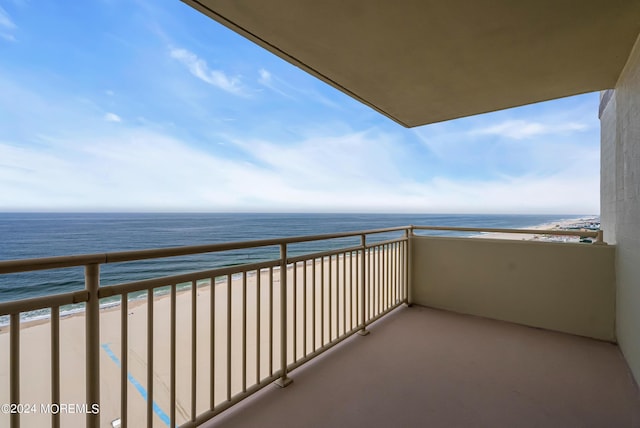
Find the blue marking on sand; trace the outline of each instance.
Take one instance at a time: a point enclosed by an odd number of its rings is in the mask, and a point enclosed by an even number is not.
[[[127,376],[129,381],[136,389],[144,399],[146,402],[148,399],[148,395],[146,390],[128,371]],[[167,427],[170,427],[170,419],[168,415],[161,409],[155,401],[153,401],[152,406],[154,413],[164,422]],[[115,363],[119,367],[121,367],[121,363],[117,356],[113,353],[108,344],[101,344],[101,346],[107,354]]]

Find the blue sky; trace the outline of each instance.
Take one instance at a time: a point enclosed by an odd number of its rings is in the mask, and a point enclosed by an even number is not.
[[[406,129],[240,37],[177,0],[92,0],[86,1],[0,0],[0,211],[160,211],[520,213],[598,214],[599,210],[599,148],[598,93],[594,93],[410,129]]]

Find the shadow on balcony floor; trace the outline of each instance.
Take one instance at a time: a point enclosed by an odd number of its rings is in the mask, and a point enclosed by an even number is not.
[[[371,335],[364,337],[356,335],[317,360],[290,374],[295,383],[284,389],[269,387],[205,425],[209,427],[419,427],[640,427],[640,399],[618,347],[609,343],[491,320],[415,306],[400,309],[370,327]]]

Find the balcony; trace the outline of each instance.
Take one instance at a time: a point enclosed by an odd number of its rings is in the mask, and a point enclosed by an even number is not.
[[[128,252],[0,262],[0,274],[84,265],[86,290],[0,304],[0,315],[10,316],[9,331],[0,336],[0,403],[37,404],[37,409],[0,415],[1,426],[200,426],[204,424],[239,426],[281,424],[294,426],[413,425],[420,420],[434,426],[501,425],[536,426],[637,426],[640,420],[638,394],[614,341],[615,307],[614,246],[602,245],[600,232],[557,231],[548,233],[597,237],[596,244],[418,236],[426,227],[411,226],[349,233]],[[271,247],[279,257],[257,262],[111,285],[100,285],[100,265],[205,253],[245,250]],[[50,320],[38,325],[20,326],[20,313],[50,308]],[[299,250],[298,244],[326,241],[328,250],[311,253]],[[65,318],[60,314],[68,304],[82,305],[85,312]],[[56,412],[40,406],[74,404]],[[286,389],[264,388],[274,383]]]
[[[271,426],[338,427],[418,427],[638,427],[640,419],[637,391],[630,379],[625,363],[617,347],[609,343],[497,321],[418,306],[401,308],[369,327],[371,334],[365,338],[356,337],[308,366],[292,373],[293,385],[283,390],[269,389],[204,426],[221,428]]]

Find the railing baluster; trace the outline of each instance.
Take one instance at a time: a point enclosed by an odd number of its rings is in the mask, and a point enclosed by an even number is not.
[[[336,340],[340,335],[340,254],[336,254]]]
[[[400,260],[401,272],[398,289],[398,301],[404,301],[404,286],[407,275],[407,272],[405,264],[406,254],[406,248],[407,242],[402,242],[400,246]]]
[[[394,254],[392,249],[393,245],[389,243],[387,250],[388,250],[387,259],[387,278],[386,293],[387,303],[386,308],[390,308],[393,305],[392,300],[393,282],[394,276],[393,278],[394,269],[393,271],[394,261]]]
[[[379,282],[378,286],[379,298],[379,309],[378,314],[382,313],[385,307],[385,289],[386,271],[385,254],[386,256],[385,246],[383,245],[378,247],[379,275]]]
[[[332,297],[332,272],[333,256],[329,255],[328,258],[328,342],[332,342],[332,310],[333,306]]]
[[[335,320],[336,325],[335,328],[335,337],[338,338],[340,334],[339,335],[340,319],[340,254],[336,254],[336,271],[335,284],[336,282],[335,289],[335,298],[336,302],[335,307],[336,311]]]
[[[20,313],[14,313],[10,315],[10,403],[13,405],[20,405]],[[20,412],[12,412],[10,415],[10,428],[20,428]]]
[[[307,295],[307,259],[302,263],[304,264],[303,269],[303,328],[303,359],[307,354]]]
[[[242,359],[242,391],[246,392],[247,353],[247,272],[243,270],[242,275],[242,294],[243,298],[242,303],[242,312],[243,316],[242,327],[243,330],[242,335],[242,348],[243,352]]]
[[[120,379],[121,387],[120,420],[122,428],[126,428],[128,425],[128,373],[128,293],[123,293],[121,296],[121,354],[120,352],[121,366]]]
[[[349,251],[349,258],[350,261],[349,266],[349,289],[350,299],[349,297],[350,305],[349,327],[349,331],[353,329],[354,309],[354,297],[353,276],[353,272],[354,272],[353,268],[354,260],[353,251]]]
[[[410,289],[409,285],[412,281],[412,264],[411,260],[412,248],[411,239],[414,229],[410,228],[406,230],[407,242],[405,256],[405,267],[407,274],[405,285],[405,298],[408,305],[412,305],[411,287]]]
[[[293,326],[293,362],[297,362],[297,261],[293,265]]]
[[[393,263],[393,281],[392,298],[393,304],[397,303],[397,290],[399,270],[398,268],[399,264],[399,244],[394,244]]]
[[[399,242],[397,246],[397,255],[396,259],[397,267],[397,278],[395,292],[395,297],[394,302],[397,303],[401,301],[401,291],[403,270],[403,266],[402,249],[404,242]]]
[[[383,255],[383,266],[384,272],[383,279],[384,277],[383,286],[383,311],[389,307],[390,303],[389,295],[390,285],[390,245],[385,245]]]
[[[340,337],[340,328],[341,314],[342,316],[342,324],[344,324],[344,313],[345,309],[344,300],[344,288],[341,288],[341,277],[340,272],[342,272],[342,279],[344,276],[344,259],[343,254],[338,254],[337,258],[342,262],[337,265],[336,281],[337,285],[336,291],[337,295],[337,309],[336,324],[337,322],[336,331],[336,337]],[[340,265],[342,265],[342,271],[340,269]],[[342,286],[344,285],[344,281],[342,281]]]
[[[366,297],[366,289],[367,285],[366,274],[366,258],[367,254],[366,243],[366,235],[362,234],[361,237],[361,245],[362,249],[361,260],[361,285],[360,289],[361,301],[361,318],[360,323],[361,327],[358,333],[363,336],[369,334],[369,332],[366,328],[366,304],[367,306]]]
[[[312,328],[312,350],[315,351],[316,349],[316,257],[312,261]]]
[[[343,334],[347,333],[346,332],[346,310],[347,306],[346,301],[346,251],[342,255],[343,264],[342,287],[342,304],[343,314],[342,319],[343,329]]]
[[[373,305],[375,296],[373,287],[374,281],[374,275],[372,274],[374,266],[372,262],[373,262],[373,248],[368,248],[367,255],[367,311],[366,320],[372,318],[373,312]]]
[[[261,319],[261,303],[262,301],[260,293],[261,293],[261,269],[257,269],[256,274],[256,383],[259,384],[261,379],[260,376],[260,369],[261,357],[260,353],[261,331],[260,327]]]
[[[399,287],[401,283],[402,266],[401,263],[401,248],[402,242],[397,242],[395,249],[395,257],[394,261],[395,271],[395,280],[394,285],[393,298],[394,304],[398,303],[399,299]]]
[[[381,312],[383,312],[387,307],[388,302],[387,301],[388,272],[388,262],[387,264],[388,246],[384,244],[381,248],[381,267],[382,271],[381,284]]]
[[[378,315],[383,312],[384,302],[384,246],[380,246],[376,249],[378,250],[377,254],[378,258],[378,275],[379,279],[378,284]]]
[[[386,245],[383,255],[384,261],[384,268],[385,272],[384,279],[384,285],[383,289],[384,295],[384,299],[383,310],[386,310],[390,305],[390,300],[389,295],[391,279],[390,274],[391,270],[390,259],[390,251],[391,245]]]
[[[147,428],[153,428],[153,392],[154,394],[153,385],[154,385],[153,368],[154,353],[153,348],[153,339],[154,297],[153,289],[151,287],[147,293],[148,302],[147,303],[147,395],[146,408]]]
[[[226,309],[227,320],[226,324],[227,330],[227,380],[226,384],[227,388],[227,401],[231,401],[231,391],[232,371],[231,373],[232,365],[231,357],[232,335],[232,274],[227,274],[227,311]]]
[[[197,353],[197,283],[194,279],[191,283],[191,304],[192,308],[191,313],[191,387],[191,420],[195,422],[196,414],[196,375]]]
[[[324,341],[324,292],[324,257],[325,256],[321,257],[320,282],[320,347],[323,347],[325,342]]]
[[[357,280],[359,261],[358,252],[351,252],[351,277],[350,284],[351,288],[352,304],[352,310],[351,319],[350,330],[352,330],[356,324],[357,320],[358,310],[358,293]],[[354,267],[354,253],[355,255],[355,270]]]
[[[170,369],[170,427],[176,427],[176,319],[177,321],[176,312],[176,285],[172,283],[170,293],[170,350],[171,354]]]
[[[215,405],[215,355],[216,355],[215,351],[216,345],[215,346],[216,330],[216,308],[215,304],[216,296],[215,277],[211,277],[210,280],[210,362],[209,360],[210,368],[210,401],[209,405],[210,409],[214,409]]]
[[[356,267],[354,275],[355,277],[355,286],[356,310],[354,321],[354,326],[358,326],[361,319],[364,320],[364,300],[363,296],[364,286],[359,284],[364,284],[364,251],[356,251]],[[358,277],[362,277],[360,282],[358,281]]]
[[[98,291],[100,283],[99,276],[100,268],[98,264],[90,264],[85,266],[85,288],[89,293],[86,305],[85,323],[86,347],[86,402],[89,407],[100,404],[100,371],[99,367],[100,355],[100,321]],[[99,412],[87,412],[86,419],[86,426],[89,428],[99,428],[100,422],[100,417]]]
[[[367,275],[368,275],[367,288],[368,297],[367,320],[371,319],[374,315],[375,293],[375,278],[374,271],[375,267],[374,262],[374,248],[370,247],[368,250],[368,255],[367,266],[368,270]]]
[[[280,328],[280,335],[281,347],[280,351],[281,363],[281,376],[276,382],[277,385],[283,388],[287,386],[293,382],[293,380],[287,376],[287,248],[286,244],[280,244],[280,257],[281,261],[280,268]]]
[[[377,267],[377,310],[376,315],[380,314],[382,310],[381,311],[382,305],[382,278],[383,280],[382,271],[382,249],[381,245],[376,247]]]
[[[51,404],[60,405],[60,350],[59,331],[60,313],[58,305],[51,308]],[[51,424],[52,428],[60,428],[60,416],[59,412],[52,412],[51,418]]]
[[[269,270],[269,376],[273,376],[273,267],[270,267]]]

